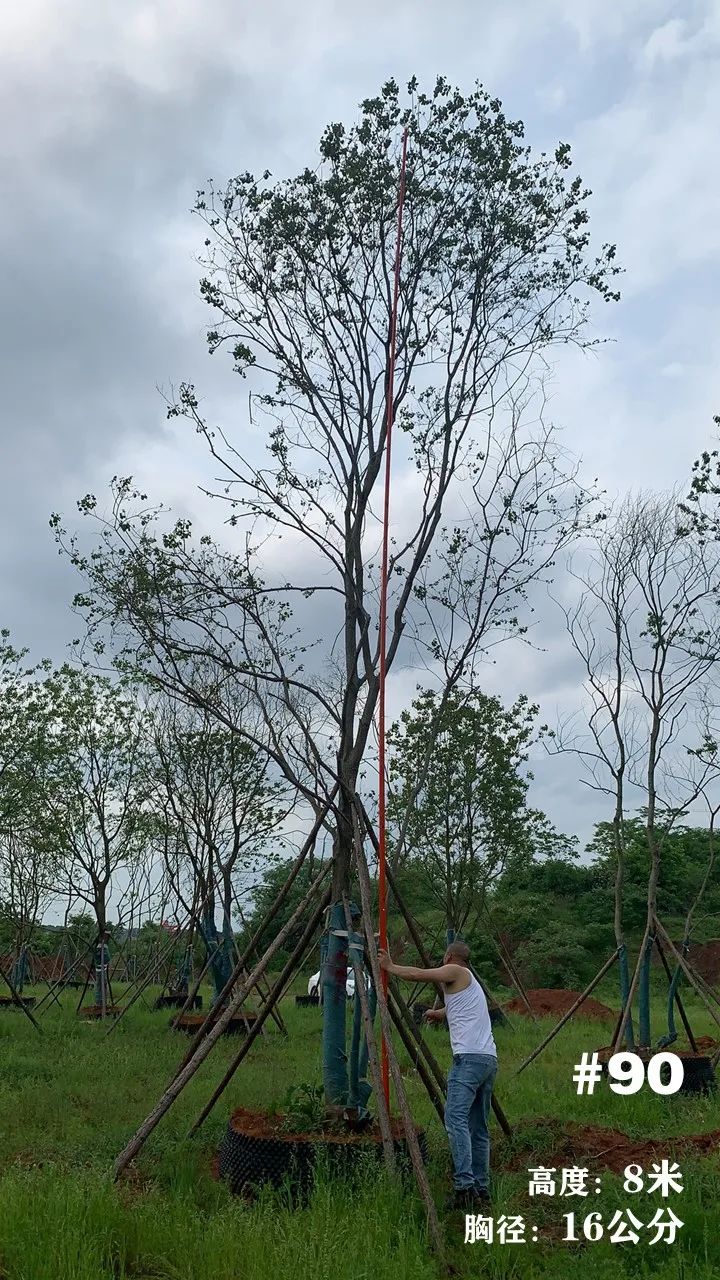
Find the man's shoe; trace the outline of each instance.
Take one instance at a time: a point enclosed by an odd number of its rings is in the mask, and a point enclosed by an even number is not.
[[[460,1211],[467,1213],[476,1211],[479,1203],[480,1203],[474,1188],[455,1189],[444,1206],[447,1212]]]
[[[480,1188],[476,1186],[474,1189],[475,1200],[482,1205],[489,1205],[491,1202],[491,1197],[488,1187]]]

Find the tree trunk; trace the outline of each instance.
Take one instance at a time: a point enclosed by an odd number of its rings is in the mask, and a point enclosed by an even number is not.
[[[656,704],[654,708],[649,743],[647,778],[647,792],[648,800],[646,824],[646,836],[650,867],[647,898],[647,918],[644,954],[640,958],[641,965],[639,991],[639,1035],[641,1047],[649,1047],[651,1038],[650,1011],[650,960],[654,943],[660,864],[660,847],[656,825],[656,806],[657,802],[656,773],[661,726],[660,712]]]
[[[348,955],[348,943],[343,904],[342,898],[332,903],[329,914],[327,944],[321,975],[323,1014],[323,1037],[322,1041],[323,1083],[326,1103],[330,1106],[346,1106],[348,1099],[348,1079],[346,1045],[346,990]]]
[[[644,950],[641,965],[638,1001],[639,1008],[638,1031],[640,1048],[649,1048],[651,1041],[650,1008],[650,983],[651,961],[654,944],[654,935],[652,934],[648,937]]]
[[[709,858],[704,876],[695,898],[689,908],[685,921],[682,938],[681,951],[683,957],[687,958],[691,937],[692,926],[695,914],[704,896],[713,875],[716,858],[715,831],[716,811],[711,809],[708,833],[708,846]],[[677,998],[679,1008],[682,1009],[678,992],[682,975],[682,971],[678,963],[671,979],[668,1000],[668,1042],[672,1043],[675,1038],[672,1015],[673,1003]]]
[[[202,917],[201,930],[209,961],[214,991],[212,1002],[213,1006],[218,1003],[230,975],[232,968],[225,944],[225,920],[223,924],[223,932],[219,935],[215,918],[215,892],[208,884],[207,890],[201,897],[205,904]]]
[[[223,987],[227,981],[232,971],[234,962],[234,940],[231,917],[233,897],[231,878],[231,870],[222,872],[223,890],[223,899],[222,908],[223,912],[222,931],[220,943],[222,956]]]
[[[108,1003],[108,985],[110,954],[104,937],[107,927],[106,900],[106,886],[97,882],[94,886],[94,907],[97,921],[98,937],[95,961],[95,1006],[104,1010]]]
[[[349,1064],[349,1085],[348,1104],[350,1108],[357,1108],[361,1115],[366,1113],[372,1087],[368,1079],[369,1054],[359,985],[365,985],[364,954],[364,936],[354,931],[349,936],[349,962],[354,971],[355,981],[355,991],[353,1005],[353,1017]],[[374,1021],[376,1010],[376,994],[373,986],[367,998],[367,1010],[371,1025]],[[347,927],[347,913],[344,919]],[[353,967],[353,958],[357,963]]]
[[[332,894],[321,972],[323,1019],[322,1060],[325,1101],[328,1106],[347,1106],[349,1091],[346,1045],[346,988],[348,964],[348,941],[343,902],[350,896],[350,873],[352,850],[352,827],[350,810],[342,792],[339,801],[339,816],[333,851]]]
[[[616,810],[613,821],[613,833],[616,865],[614,889],[614,929],[616,945],[618,949],[618,961],[621,1005],[623,1009],[628,999],[630,988],[630,977],[627,950],[624,931],[623,910],[624,870],[623,802],[621,784],[619,784]],[[634,1049],[634,1035],[632,1013],[629,1014],[625,1028],[625,1039],[628,1050]]]
[[[106,894],[105,887],[97,882],[93,888],[93,898],[98,934],[100,938],[107,928],[106,901]]]
[[[13,966],[12,978],[13,986],[21,995],[28,976],[28,962],[27,945],[22,941]]]

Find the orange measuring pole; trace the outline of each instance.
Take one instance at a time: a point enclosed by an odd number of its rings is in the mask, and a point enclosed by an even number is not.
[[[389,359],[387,385],[387,407],[382,550],[379,621],[379,816],[378,883],[379,905],[379,939],[381,948],[387,947],[386,820],[385,785],[385,687],[386,665],[387,599],[392,426],[394,421],[394,392],[397,320],[399,293],[403,210],[404,206],[408,132],[406,127],[403,133],[398,208],[393,290],[389,339]],[[381,1067],[383,1091],[388,1112],[390,1086],[387,1047],[383,1033],[381,1048]],[[382,971],[382,987],[386,998],[388,989],[388,974]]]

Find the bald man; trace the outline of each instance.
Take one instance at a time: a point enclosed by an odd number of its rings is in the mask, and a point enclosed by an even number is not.
[[[439,984],[443,992],[444,1007],[429,1011],[425,1018],[430,1022],[447,1021],[454,1063],[448,1075],[445,1123],[454,1169],[454,1193],[449,1207],[466,1211],[475,1211],[490,1201],[489,1182],[490,1141],[488,1124],[493,1087],[498,1065],[487,1002],[483,989],[469,968],[470,950],[464,942],[457,941],[448,946],[441,966],[427,969],[395,964],[387,951],[379,950],[380,967],[390,974],[409,981]]]

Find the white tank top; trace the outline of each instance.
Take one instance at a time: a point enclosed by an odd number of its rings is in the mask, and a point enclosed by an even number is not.
[[[453,1054],[482,1054],[497,1057],[497,1051],[492,1032],[487,1000],[482,988],[474,976],[470,973],[470,984],[459,992],[452,993],[444,992],[444,996],[451,1046]]]

